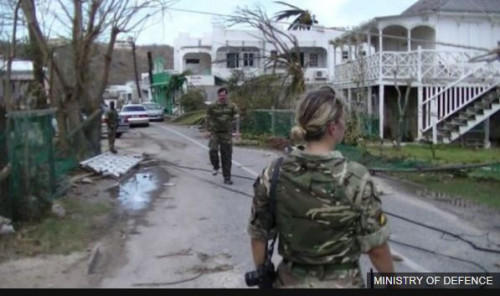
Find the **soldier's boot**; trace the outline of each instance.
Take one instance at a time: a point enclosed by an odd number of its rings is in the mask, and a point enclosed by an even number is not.
[[[212,175],[217,175],[219,170],[219,158],[218,151],[216,150],[210,150],[209,153],[210,160],[213,167],[213,170]]]
[[[231,169],[232,161],[231,163],[232,151],[232,147],[231,143],[223,143],[225,144],[221,144],[221,154],[222,170],[224,178],[224,183],[230,185],[234,184],[231,180]]]
[[[114,155],[115,154],[118,152],[115,149],[115,137],[112,135],[108,135],[108,141],[110,153],[111,151]]]

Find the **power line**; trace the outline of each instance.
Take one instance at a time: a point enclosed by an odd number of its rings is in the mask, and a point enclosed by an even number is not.
[[[421,251],[433,254],[439,256],[444,257],[458,261],[468,263],[473,265],[488,273],[486,269],[478,263],[473,261],[460,258],[444,254],[425,248],[402,242],[393,239],[389,239],[391,242]],[[245,192],[235,189],[227,187],[215,182],[202,178],[198,176],[193,176],[202,181],[216,186],[228,191],[247,197],[253,198],[253,196]],[[174,167],[182,171],[187,169],[188,171],[195,170],[200,170],[204,171],[204,169],[189,167],[184,167],[177,165],[175,165],[173,163],[166,161],[167,164],[174,165]],[[425,226],[426,228],[430,228],[428,226],[418,222],[405,218],[406,221],[421,226]],[[398,216],[393,214],[392,214],[385,212],[387,215]],[[461,239],[461,237],[453,234],[454,237]],[[447,231],[441,230],[437,230],[441,232],[445,232]]]
[[[478,263],[473,261],[460,258],[444,254],[425,248],[406,243],[398,241],[393,239],[389,239],[390,242],[421,251],[439,256],[444,257],[458,261],[468,263],[473,265],[477,267],[483,271],[483,272],[488,273],[488,272],[483,266]]]
[[[375,33],[370,33],[369,36],[379,37],[383,37],[389,39],[404,40],[408,40],[416,42],[432,44],[466,49],[473,50],[485,51],[489,51],[491,49],[481,47],[469,46],[467,45],[450,43],[437,41],[433,41],[422,39],[408,38],[400,36],[383,34]],[[231,18],[238,18],[238,16],[236,15],[222,14],[196,10],[173,8],[168,8],[169,10],[183,12],[215,16]],[[329,31],[333,31],[345,33],[360,33],[355,30],[337,27],[326,27],[315,25],[311,25],[310,28],[314,28]],[[293,24],[290,22],[284,22],[280,21],[275,23],[288,25]]]
[[[399,215],[384,211],[384,213],[388,215],[402,220],[410,223],[416,225],[438,232],[448,235],[466,243],[473,247],[474,249],[479,251],[500,254],[500,250],[490,249],[477,246],[475,243],[462,237],[462,236],[442,229],[437,227],[432,226],[416,221],[403,217]]]
[[[491,249],[485,248],[478,246],[473,242],[464,238],[460,235],[453,233],[443,229],[425,224],[393,213],[386,211],[384,211],[385,214],[402,220],[415,225],[425,228],[448,235],[466,243],[470,245],[474,249],[478,251],[500,254],[500,250]],[[253,196],[245,192],[234,189],[228,188],[219,184],[197,177],[201,180],[221,187],[235,193],[248,197],[253,198]],[[198,168],[194,167],[184,167],[167,161],[165,162],[176,167],[179,169],[196,170],[205,171],[205,169]],[[246,179],[251,179],[249,178],[243,178]]]

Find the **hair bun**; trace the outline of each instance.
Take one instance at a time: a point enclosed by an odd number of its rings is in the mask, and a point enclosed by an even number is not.
[[[291,130],[291,137],[292,141],[296,141],[298,142],[303,141],[307,132],[304,128],[298,125],[295,125]]]

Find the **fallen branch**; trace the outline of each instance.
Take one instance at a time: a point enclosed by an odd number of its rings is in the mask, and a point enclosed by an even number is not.
[[[156,256],[157,259],[166,258],[166,257],[183,256],[190,256],[192,255],[190,247],[189,249],[182,250],[178,252],[166,254],[164,255]]]
[[[500,162],[492,162],[490,163],[475,164],[463,165],[448,165],[444,166],[426,167],[421,167],[406,169],[402,169],[380,168],[369,168],[369,171],[374,172],[407,172],[409,173],[416,172],[414,173],[429,172],[447,171],[464,170],[478,168],[491,166],[496,165],[500,165]]]
[[[10,163],[6,165],[0,172],[0,182],[1,182],[9,176],[11,171],[11,167]]]
[[[70,183],[73,184],[77,183],[84,179],[92,176],[96,174],[94,173],[86,173],[84,174],[78,175],[74,177],[69,180]]]
[[[170,282],[156,283],[139,283],[133,284],[133,286],[138,287],[158,286],[172,285],[186,282],[195,280],[196,279],[200,277],[204,274],[204,272],[200,272],[199,274],[191,278],[186,279],[177,281]]]

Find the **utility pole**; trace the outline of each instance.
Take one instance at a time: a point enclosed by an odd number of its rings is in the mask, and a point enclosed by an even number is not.
[[[134,71],[135,79],[137,90],[139,101],[142,102],[142,95],[141,93],[139,81],[137,67],[136,53],[135,42],[133,38],[134,37],[129,37],[128,40],[132,47],[133,59],[134,67]]]

